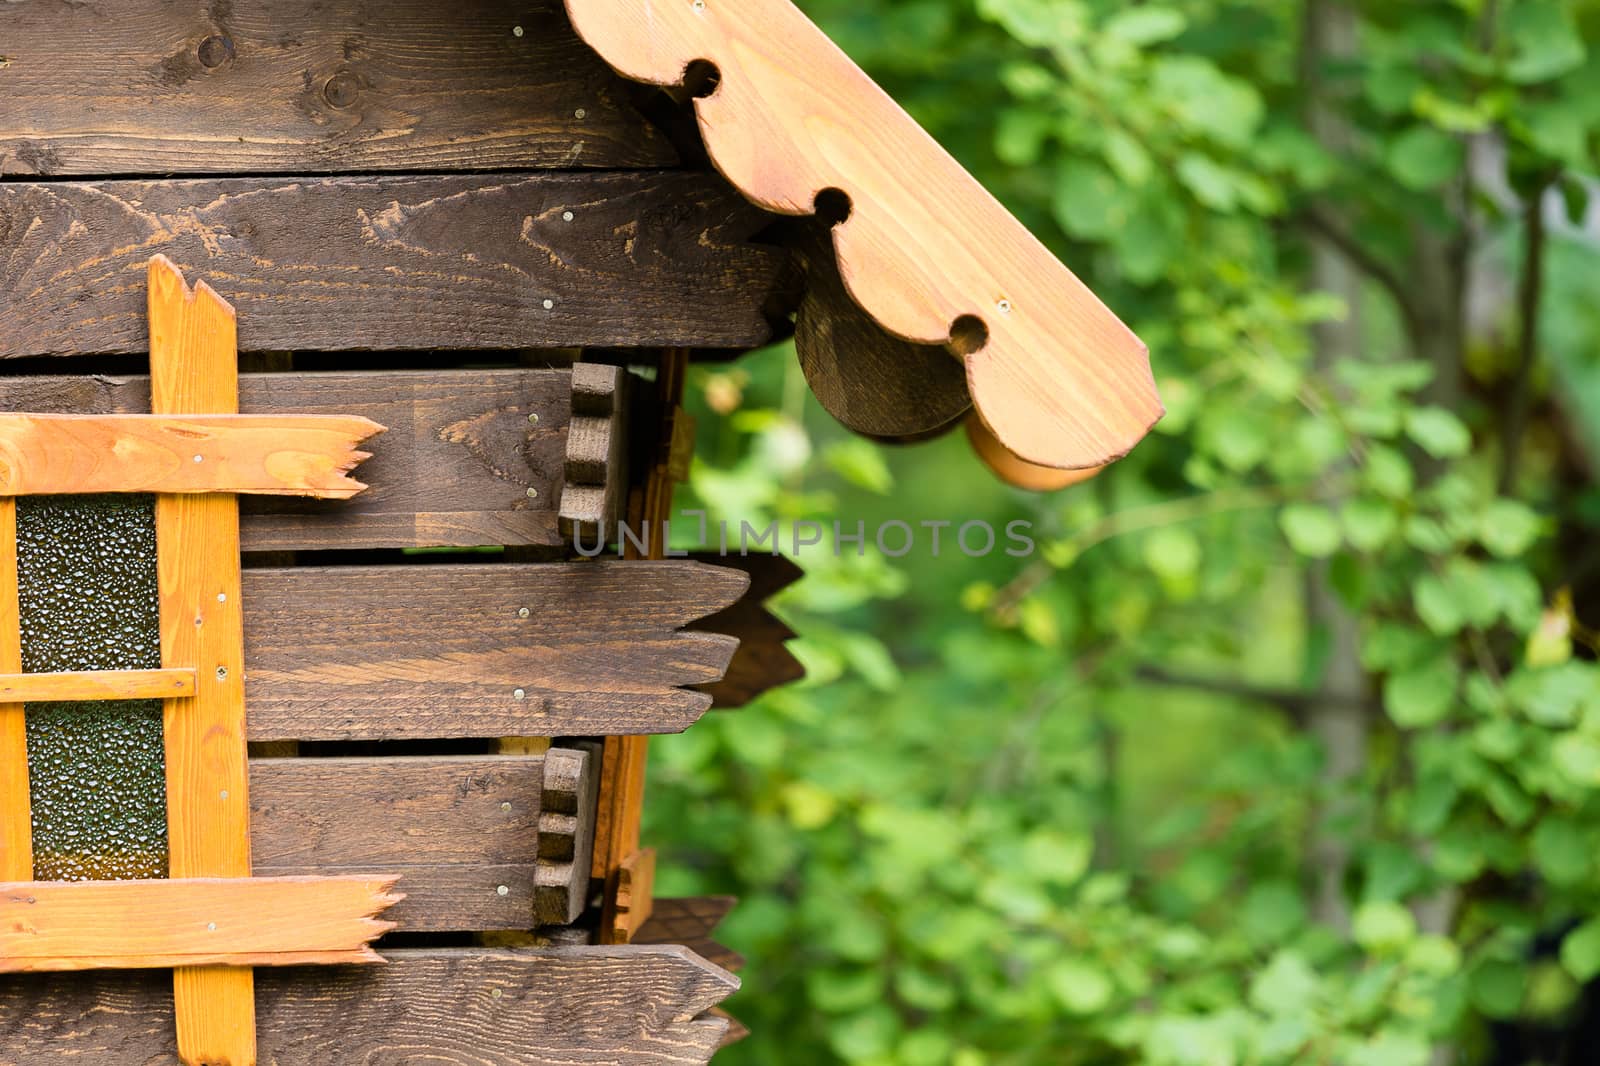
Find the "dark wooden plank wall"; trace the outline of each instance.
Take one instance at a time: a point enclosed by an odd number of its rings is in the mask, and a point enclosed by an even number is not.
[[[241,350],[265,367],[306,366],[286,352],[451,352],[429,360],[516,364],[520,349],[752,348],[772,335],[768,315],[791,282],[787,253],[759,242],[768,220],[710,172],[680,171],[677,152],[633,106],[634,93],[574,38],[558,0],[11,0],[0,12],[0,286],[0,359],[145,353],[143,263],[160,251],[239,309]],[[252,741],[412,739],[665,732],[686,728],[710,701],[689,687],[721,676],[736,642],[683,627],[732,605],[746,585],[742,573],[666,562],[255,568],[246,572],[247,681]],[[389,950],[386,968],[264,971],[257,975],[261,1062],[282,1066],[434,1062],[521,1064],[705,1062],[726,1032],[728,1020],[708,1013],[738,982],[680,948]],[[523,929],[572,916],[582,901],[588,777],[534,798],[531,764],[429,755],[418,759],[259,759],[252,762],[258,872],[287,872],[341,862],[404,866],[399,917],[410,931]],[[264,550],[500,545],[554,548],[571,394],[561,371],[431,371],[397,387],[397,373],[245,376],[243,408],[362,412],[391,427],[360,474],[373,491],[336,509],[284,500],[245,504],[245,547]],[[175,1064],[170,978],[160,973],[0,979],[0,1066]],[[77,378],[40,385],[0,381],[0,409],[147,410],[138,380]],[[402,361],[379,354],[338,365],[395,366]]]
[[[629,104],[627,87],[574,35],[557,0],[155,0],[14,0],[0,8],[0,87],[7,104],[0,112],[0,174],[83,175],[300,172],[670,166],[677,160],[672,148]]]
[[[556,748],[542,756],[446,756],[394,758],[253,759],[250,765],[253,867],[256,876],[338,875],[356,873],[398,873],[404,900],[387,914],[404,932],[526,930],[540,924],[573,921],[586,899],[597,760],[587,752]]]
[[[241,536],[245,551],[508,545],[557,548],[566,544],[558,529],[571,401],[570,369],[501,370],[387,371],[240,375],[240,408],[243,413],[305,413],[361,415],[388,428],[363,446],[373,454],[354,474],[370,487],[352,500],[331,502],[279,497],[241,497]],[[149,413],[149,378],[68,375],[0,377],[0,411],[100,414]]]
[[[645,171],[624,173],[224,179],[0,184],[0,357],[146,352],[145,263],[157,251],[174,261],[191,281],[204,280],[237,307],[240,350],[496,349],[615,346],[752,347],[771,336],[763,306],[784,270],[779,250],[749,243],[767,219],[718,178],[701,173]]]
[[[550,564],[371,566],[253,569],[244,571],[246,693],[251,741],[353,740],[640,734],[683,731],[709,707],[711,697],[684,687],[720,678],[738,643],[732,636],[682,631],[685,625],[735,603],[749,585],[747,574],[684,560],[628,563],[614,560]]]
[[[729,1024],[708,1011],[738,988],[738,979],[675,945],[544,949],[390,949],[386,966],[257,970],[259,1061],[266,1066],[408,1066],[422,1062],[466,1066],[646,1066],[707,1061]],[[177,1066],[170,974],[152,971],[0,977],[0,1066]]]

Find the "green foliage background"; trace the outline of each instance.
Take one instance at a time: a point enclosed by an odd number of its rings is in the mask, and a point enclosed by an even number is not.
[[[1046,497],[1006,490],[980,467],[959,436],[894,450],[850,438],[813,404],[790,351],[779,348],[693,379],[702,431],[690,496],[724,519],[855,521],[1029,518],[1041,549],[1030,559],[917,550],[902,558],[813,549],[800,560],[810,575],[780,602],[811,679],[655,744],[647,837],[663,851],[662,893],[732,892],[743,899],[720,937],[753,959],[730,1009],[755,1031],[728,1063],[1181,1064],[1591,1062],[1582,987],[1600,974],[1600,681],[1594,659],[1599,501],[1591,476],[1600,434],[1600,248],[1587,204],[1600,122],[1600,4],[1586,0],[812,0],[802,5],[1146,339],[1169,415],[1133,455],[1089,483]]]

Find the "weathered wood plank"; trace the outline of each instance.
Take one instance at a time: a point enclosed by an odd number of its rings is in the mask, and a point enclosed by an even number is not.
[[[29,973],[99,969],[161,969],[198,966],[177,973],[212,978],[218,967],[340,965],[383,962],[369,944],[395,926],[376,917],[396,902],[393,877],[306,877],[182,880],[26,882],[0,884],[0,973]],[[202,1007],[221,1011],[226,1002],[210,1002]]]
[[[546,921],[572,921],[571,899],[580,914],[589,870],[584,836],[593,832],[595,759],[583,750],[555,749],[546,756],[470,756],[398,758],[258,759],[251,761],[253,865],[260,876],[398,873],[405,899],[386,915],[406,931],[527,930]],[[576,852],[582,852],[583,886],[574,890],[570,875]],[[558,909],[560,917],[545,919],[544,911]]]
[[[248,570],[243,576],[250,739],[257,741],[583,735],[682,731],[702,715],[710,697],[680,687],[715,680],[726,667],[737,641],[720,635],[679,632],[680,628],[735,601],[749,582],[740,571],[677,560],[661,562],[598,561],[561,564],[432,565],[269,569]]]
[[[155,506],[162,667],[194,667],[207,681],[188,696],[162,701],[170,877],[176,878],[249,878],[250,869],[240,578],[239,514],[236,495],[157,495]],[[169,259],[157,254],[145,264],[153,414],[236,413],[238,358],[235,310],[202,281],[191,288]],[[179,1050],[189,1066],[253,1061],[255,1053],[252,970],[200,965],[173,970]]]
[[[224,292],[240,313],[241,350],[474,349],[681,345],[747,348],[771,335],[761,307],[783,271],[784,253],[748,241],[768,218],[709,173],[643,171],[629,173],[249,179],[0,184],[0,353],[0,357],[145,352],[148,342],[141,297],[144,261],[154,249]]]
[[[568,434],[564,484],[560,512],[560,526],[565,539],[581,538],[583,543],[597,548],[611,541],[626,501],[628,487],[629,375],[619,367],[579,362],[572,367],[571,421]]]
[[[341,500],[351,498],[366,488],[347,473],[369,454],[355,450],[360,442],[384,429],[370,420],[345,416],[147,415],[29,414],[0,414],[0,492],[9,495],[124,493],[217,493],[304,496]]]
[[[241,498],[241,538],[246,551],[502,545],[557,547],[563,543],[557,523],[570,414],[571,370],[536,369],[245,374],[240,377],[240,410],[247,414],[345,414],[367,418],[389,428],[366,445],[372,456],[360,468],[369,489],[350,500],[331,503],[295,498]],[[148,377],[66,376],[0,377],[0,410],[92,414],[136,414],[150,411]]]
[[[196,688],[196,671],[192,668],[178,669],[0,674],[0,700],[17,703],[97,701],[168,698],[193,695]]]
[[[715,708],[726,709],[741,707],[770,689],[801,679],[805,673],[804,667],[786,647],[797,633],[767,608],[767,601],[805,576],[799,566],[784,555],[734,555],[716,560],[722,565],[742,569],[751,576],[751,586],[746,595],[729,608],[696,624],[694,628],[738,636],[741,644],[723,679],[700,688],[713,697]]]
[[[685,1066],[709,1060],[728,1024],[705,1013],[737,989],[738,980],[679,947],[387,950],[388,966],[260,971],[258,983],[259,1061],[266,1066],[407,1066],[421,1062],[450,1066]],[[176,1066],[171,1003],[163,982],[146,973],[0,977],[0,1066]]]
[[[539,860],[536,871],[536,916],[540,925],[565,925],[576,921],[587,907],[598,797],[601,744],[584,740],[571,749],[553,749],[547,754],[543,809],[540,816],[538,843]]]
[[[628,102],[624,86],[576,39],[557,5],[546,0],[469,0],[443,5],[427,0],[391,0],[377,7],[354,0],[235,0],[227,5],[193,0],[92,0],[9,4],[0,19],[7,107],[0,117],[0,174],[106,174],[560,168],[671,165],[676,154]]]
[[[678,944],[686,947],[708,961],[731,972],[741,970],[746,960],[740,955],[712,939],[714,931],[736,904],[737,898],[730,896],[712,896],[708,897],[655,898],[651,917],[635,934],[631,942],[635,944]]]

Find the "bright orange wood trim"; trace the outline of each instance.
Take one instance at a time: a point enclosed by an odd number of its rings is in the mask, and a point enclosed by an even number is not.
[[[0,880],[27,880],[33,877],[31,830],[31,805],[27,757],[25,711],[21,702],[0,703]],[[0,499],[0,672],[21,672],[20,625],[18,582],[16,506],[14,499]]]
[[[195,697],[165,700],[164,715],[170,873],[173,878],[248,878],[251,874],[247,782],[238,503],[234,495],[158,495],[155,507],[163,667],[195,666],[200,680]],[[232,413],[237,411],[237,337],[234,310],[203,282],[190,290],[174,264],[158,255],[150,261],[148,283],[152,409],[157,414]],[[179,1057],[189,1066],[256,1066],[254,980],[249,969],[198,966],[175,969],[174,984]]]
[[[0,414],[0,495],[121,493],[236,493],[348,499],[367,487],[346,474],[371,454],[355,450],[358,443],[384,430],[382,426],[363,417],[304,415],[215,415],[209,416]]]
[[[948,345],[964,357],[968,387],[978,413],[1008,450],[1029,463],[1062,468],[1096,467],[1126,454],[1162,414],[1145,347],[1092,292],[788,0],[565,0],[578,34],[625,77],[660,85],[678,85],[694,61],[710,61],[720,73],[715,91],[694,101],[703,138],[714,165],[753,202],[781,214],[812,215],[820,192],[837,189],[849,199],[849,217],[832,230],[840,274],[854,301],[888,331],[914,343]]]
[[[402,897],[390,892],[397,878],[356,876],[87,882],[0,883],[0,973],[95,969],[373,963],[384,961],[368,945],[396,924],[376,918]]]
[[[38,702],[105,701],[165,698],[193,694],[196,687],[196,674],[194,669],[179,669],[0,674],[0,699],[20,703]]]

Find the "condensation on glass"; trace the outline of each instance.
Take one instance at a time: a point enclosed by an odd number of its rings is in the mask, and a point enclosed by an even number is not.
[[[48,497],[18,499],[18,558],[23,670],[29,672],[160,668],[159,604],[153,496]],[[167,877],[168,859],[161,701],[28,704],[26,714],[36,880],[142,879]]]

